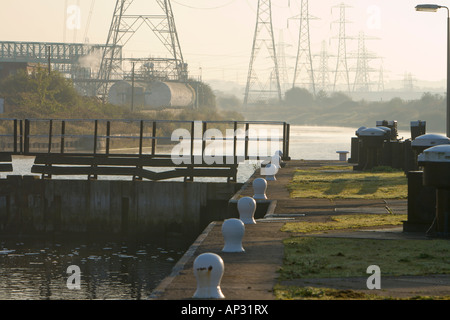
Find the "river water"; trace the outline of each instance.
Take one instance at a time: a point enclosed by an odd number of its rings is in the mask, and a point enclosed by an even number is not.
[[[84,239],[65,241],[47,241],[27,239],[18,240],[0,240],[0,299],[4,300],[75,299],[110,299],[133,300],[146,299],[161,280],[169,274],[172,268],[188,248],[194,239],[183,240],[165,239],[149,243],[92,242]],[[355,134],[355,128],[331,127],[291,126],[290,155],[292,159],[319,160],[337,160],[340,156],[335,152],[343,150],[350,151],[351,139]],[[19,157],[13,159],[14,174],[23,175],[31,174],[32,158]],[[67,268],[73,265],[79,266],[81,273],[79,289],[69,289],[68,283],[69,275]],[[238,182],[245,182],[255,169],[254,163],[245,163],[238,168]],[[409,133],[400,133],[400,137],[404,134],[406,139]],[[7,175],[1,174],[2,179]]]

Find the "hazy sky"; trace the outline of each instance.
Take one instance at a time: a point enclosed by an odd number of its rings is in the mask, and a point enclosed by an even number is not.
[[[405,73],[411,73],[413,77],[420,80],[439,81],[446,78],[447,11],[443,8],[436,13],[416,12],[414,8],[420,2],[408,0],[345,0],[348,6],[346,32],[348,37],[356,37],[361,30],[370,39],[366,44],[369,50],[380,59],[371,59],[370,66],[378,71],[382,60],[385,80],[402,80]],[[184,58],[188,62],[191,76],[202,75],[204,82],[213,79],[235,81],[245,85],[247,75],[256,20],[257,0],[171,0]],[[1,0],[0,15],[0,39],[4,41],[71,42],[84,42],[86,37],[90,43],[105,43],[116,0]],[[310,15],[317,18],[310,21],[311,44],[313,54],[319,54],[322,42],[326,41],[330,55],[337,55],[338,24],[331,22],[339,20],[339,0],[317,0],[309,2]],[[299,14],[300,0],[272,0],[272,8],[274,32],[277,43],[282,30],[286,48],[286,64],[291,74],[294,67],[299,25],[295,17]],[[126,46],[127,57],[168,56],[149,29],[142,29]],[[135,0],[129,13],[149,14],[161,14],[159,7],[151,0]],[[74,24],[73,12],[65,13],[66,5],[79,7],[81,14],[80,25]],[[347,50],[350,56],[356,53],[358,40],[347,40]],[[357,64],[355,59],[349,59],[350,68]],[[330,70],[334,69],[333,57],[330,57]],[[88,20],[91,7],[93,8],[89,26]],[[443,0],[437,4],[446,5]]]

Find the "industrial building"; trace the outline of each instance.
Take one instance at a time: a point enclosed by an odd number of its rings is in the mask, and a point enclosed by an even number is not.
[[[138,105],[150,108],[179,107],[191,107],[195,105],[195,91],[187,83],[188,77],[187,64],[184,62],[175,25],[175,21],[171,5],[169,0],[156,0],[160,13],[134,15],[129,13],[134,0],[116,0],[108,36],[105,44],[34,42],[0,41],[0,79],[12,74],[21,68],[30,72],[38,65],[48,67],[59,72],[67,78],[72,80],[76,89],[83,95],[99,97],[108,102],[119,105]],[[170,56],[166,58],[151,57],[147,58],[125,58],[123,52],[124,46],[138,29],[135,25],[148,26],[150,30],[168,51]],[[132,64],[132,70],[126,68]]]

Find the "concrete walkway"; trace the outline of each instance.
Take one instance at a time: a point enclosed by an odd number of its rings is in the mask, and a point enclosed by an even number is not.
[[[180,300],[191,299],[196,289],[196,281],[193,271],[193,262],[200,253],[211,252],[220,255],[224,261],[225,269],[221,284],[221,288],[226,300],[274,300],[273,287],[278,283],[277,272],[283,263],[284,247],[282,241],[291,235],[279,230],[288,221],[297,220],[308,221],[319,221],[335,214],[360,212],[375,213],[386,212],[386,206],[395,213],[406,213],[407,200],[363,200],[290,199],[287,186],[297,168],[327,165],[345,165],[345,163],[329,161],[288,161],[286,167],[281,169],[276,176],[277,180],[268,182],[267,196],[271,200],[277,200],[269,219],[259,219],[255,225],[246,225],[245,235],[243,241],[244,253],[222,253],[224,243],[221,231],[222,221],[212,222],[198,238],[174,268],[171,275],[162,281],[149,298],[159,300]],[[280,283],[286,285],[334,288],[344,290],[351,289],[369,293],[401,298],[419,296],[437,296],[450,295],[450,275],[438,275],[426,277],[382,277],[382,290],[367,290],[365,278],[315,279],[303,279]],[[400,227],[344,232],[329,232],[320,236],[383,239],[428,239],[422,234],[404,233]],[[252,196],[253,190],[251,186],[252,179],[259,177],[255,174],[237,196]]]

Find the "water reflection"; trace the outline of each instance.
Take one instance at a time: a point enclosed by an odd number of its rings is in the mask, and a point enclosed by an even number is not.
[[[51,299],[78,300],[91,299],[111,299],[132,300],[147,299],[151,292],[170,271],[186,250],[192,241],[183,241],[178,241],[163,244],[145,243],[139,244],[106,242],[102,243],[91,243],[75,242],[55,243],[38,240],[24,242],[4,241],[0,242],[0,299],[4,300]],[[72,265],[80,266],[81,273],[81,290],[70,290],[67,286],[68,275],[67,268]]]

